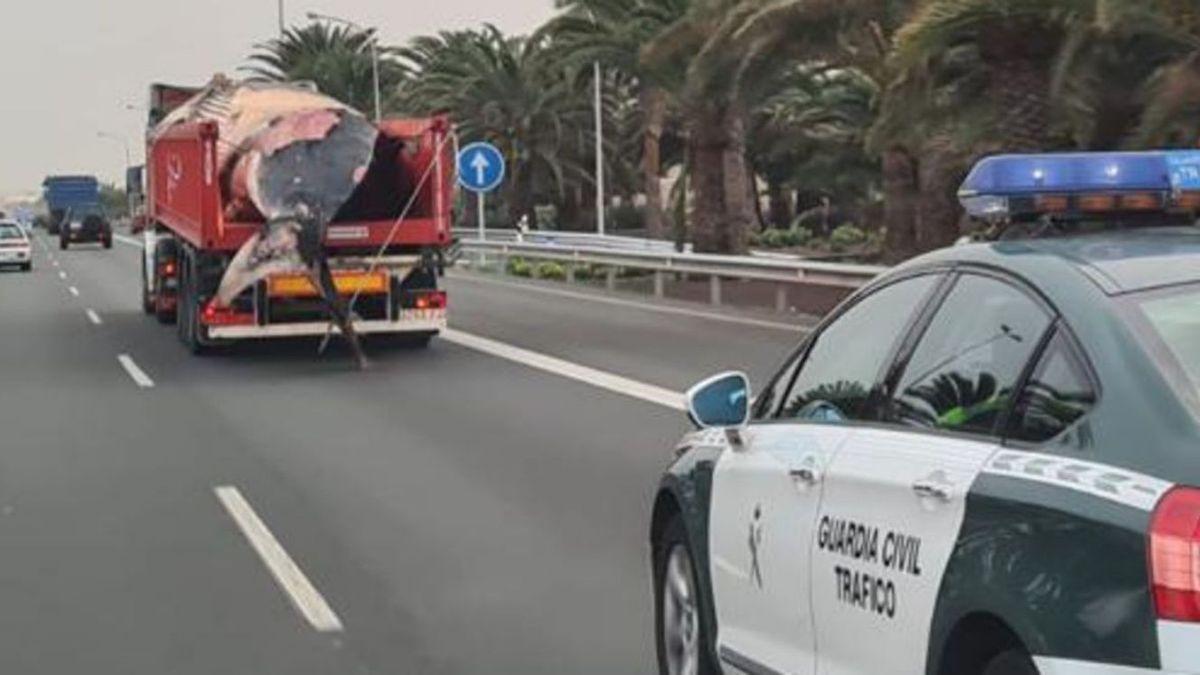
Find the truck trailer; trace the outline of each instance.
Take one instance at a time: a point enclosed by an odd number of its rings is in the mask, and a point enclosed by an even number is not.
[[[272,196],[263,194],[275,179],[250,178],[268,162],[292,161],[279,148],[295,139],[279,139],[286,132],[316,139],[322,132],[320,112],[286,123],[278,116],[267,116],[262,130],[250,134],[234,129],[229,120],[243,123],[259,111],[230,110],[242,104],[227,84],[215,88],[195,89],[152,86],[146,157],[147,194],[142,269],[143,310],[167,324],[175,324],[179,338],[193,353],[245,339],[343,335],[357,346],[357,335],[393,335],[421,347],[446,326],[447,296],[438,286],[444,270],[444,251],[451,243],[454,160],[449,119],[439,116],[415,119],[389,119],[373,124],[374,148],[367,164],[354,171],[353,193],[323,225],[316,253],[327,275],[278,265],[270,242],[297,231],[302,248],[305,234],[299,226],[289,230],[265,215]],[[303,166],[294,183],[323,168]],[[347,312],[348,323],[337,323],[338,305]],[[335,287],[339,302],[330,302],[328,287]],[[284,91],[281,95],[303,97],[303,91]],[[243,290],[237,280],[247,278],[252,282]],[[248,278],[247,265],[259,265]],[[188,105],[192,113],[175,110]]]
[[[49,234],[58,235],[62,227],[73,213],[101,213],[100,185],[97,177],[86,175],[56,175],[46,177],[43,182],[43,195],[48,211],[47,230]]]

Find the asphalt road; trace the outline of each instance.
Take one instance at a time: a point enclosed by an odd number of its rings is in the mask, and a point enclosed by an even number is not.
[[[0,673],[216,673],[647,673],[653,671],[650,587],[645,544],[653,488],[686,421],[676,409],[600,387],[586,375],[570,377],[442,339],[423,352],[371,345],[372,369],[359,373],[341,348],[319,357],[310,341],[247,345],[210,357],[190,357],[168,329],[139,312],[138,250],[120,241],[112,251],[81,247],[63,253],[36,245],[36,271],[0,273]],[[713,371],[740,366],[761,380],[798,339],[799,329],[703,316],[705,308],[645,308],[634,302],[455,276],[449,283],[452,327],[473,336],[677,392]]]

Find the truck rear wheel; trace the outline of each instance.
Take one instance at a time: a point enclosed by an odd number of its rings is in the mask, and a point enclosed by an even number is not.
[[[181,342],[193,355],[204,355],[209,351],[201,336],[202,328],[200,319],[199,275],[194,254],[189,248],[181,248],[178,258],[178,291],[177,302],[178,332]]]
[[[176,241],[171,238],[165,238],[157,241],[152,260],[156,292],[151,293],[147,286],[147,276],[143,274],[144,300],[148,297],[151,303],[151,309],[159,322],[165,325],[177,322],[178,302],[172,307],[168,295],[164,290],[167,285],[166,280],[160,272],[164,263],[171,262],[178,268],[179,248]],[[143,266],[146,260],[143,255]]]

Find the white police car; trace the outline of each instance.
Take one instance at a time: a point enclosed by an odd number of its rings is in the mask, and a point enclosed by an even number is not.
[[[995,157],[979,163],[960,194],[971,214],[1010,225],[1002,241],[953,247],[904,264],[857,293],[807,336],[755,401],[742,374],[719,375],[688,392],[690,416],[701,429],[685,437],[659,488],[651,525],[659,666],[662,673],[1021,675],[1130,675],[1153,672],[1200,673],[1200,227],[1200,153],[1163,152]]]

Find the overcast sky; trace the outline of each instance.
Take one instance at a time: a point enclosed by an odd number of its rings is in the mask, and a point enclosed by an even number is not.
[[[109,181],[123,180],[124,151],[119,143],[97,137],[100,130],[127,139],[136,164],[140,162],[148,83],[204,84],[216,71],[234,74],[256,43],[277,33],[277,0],[3,0],[3,31],[0,48],[0,196],[37,190],[46,173],[94,173]],[[385,43],[400,43],[415,35],[491,22],[507,32],[527,32],[552,14],[552,0],[285,0],[285,15],[289,23],[306,23],[305,12],[314,11],[342,16],[379,29]]]

